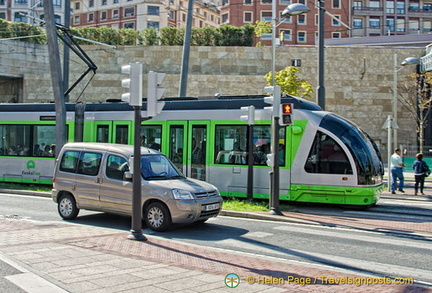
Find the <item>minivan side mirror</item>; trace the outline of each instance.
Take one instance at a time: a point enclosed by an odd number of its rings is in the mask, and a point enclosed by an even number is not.
[[[132,181],[133,175],[130,171],[126,171],[123,176],[123,179],[126,181]]]

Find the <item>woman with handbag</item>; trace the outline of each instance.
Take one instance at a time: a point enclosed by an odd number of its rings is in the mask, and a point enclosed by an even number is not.
[[[425,178],[429,176],[430,175],[430,171],[429,167],[425,161],[423,161],[423,155],[422,153],[418,153],[417,155],[416,153],[416,160],[413,165],[414,172],[415,178],[415,187],[414,185],[415,191],[415,195],[418,195],[418,190],[420,184],[420,191],[422,195],[424,195],[423,191]]]

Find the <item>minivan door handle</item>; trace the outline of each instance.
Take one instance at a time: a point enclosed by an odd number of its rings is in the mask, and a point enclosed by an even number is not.
[[[101,183],[101,178],[97,177],[99,178],[96,178],[96,183]]]

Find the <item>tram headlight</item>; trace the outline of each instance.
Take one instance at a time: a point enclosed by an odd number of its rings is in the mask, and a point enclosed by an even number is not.
[[[186,190],[178,189],[173,189],[172,191],[174,199],[180,200],[185,199],[194,199],[192,193]]]

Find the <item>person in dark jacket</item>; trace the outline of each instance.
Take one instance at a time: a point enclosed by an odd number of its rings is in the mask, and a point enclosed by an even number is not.
[[[425,179],[429,174],[426,173],[429,172],[429,167],[425,161],[423,161],[423,155],[422,153],[418,153],[417,155],[416,153],[416,160],[413,165],[413,167],[415,178],[415,185],[414,187],[415,191],[415,195],[418,195],[418,190],[420,185],[420,191],[423,196],[424,194],[423,190],[424,188],[424,183]]]

